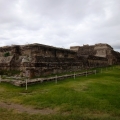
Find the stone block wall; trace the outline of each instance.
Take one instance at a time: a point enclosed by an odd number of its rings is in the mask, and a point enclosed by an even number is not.
[[[118,63],[120,63],[120,53],[116,53],[116,52],[112,50],[112,47],[106,44],[98,44],[90,46],[88,45],[71,47],[72,50],[60,48],[56,48],[56,47],[39,44],[30,44],[28,45],[21,45],[23,46],[15,45],[11,46],[3,47],[0,48],[0,70],[19,70],[23,72],[25,74],[28,70],[30,78],[32,76],[48,75],[51,74],[67,72],[73,71],[77,71],[83,69],[85,69],[91,67],[97,67],[115,64]],[[101,57],[101,54],[103,54],[106,53],[106,57]],[[106,52],[101,52],[101,50],[104,50],[105,48]],[[4,55],[9,52],[6,56]],[[77,53],[76,51],[77,49]]]

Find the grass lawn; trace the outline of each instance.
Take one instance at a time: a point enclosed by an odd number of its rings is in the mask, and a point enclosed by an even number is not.
[[[118,67],[117,67],[113,69],[102,69],[102,73],[100,72],[96,74],[87,76],[77,77],[76,77],[75,81],[74,78],[70,78],[65,80],[59,81],[58,81],[57,85],[54,81],[50,82],[46,82],[41,84],[29,86],[27,91],[26,92],[25,87],[18,87],[5,83],[0,83],[0,102],[6,104],[7,106],[11,105],[18,105],[22,106],[21,111],[13,108],[1,107],[0,105],[0,120],[120,120],[120,68]],[[30,114],[29,112],[25,112],[24,108],[29,108]],[[31,113],[36,111],[35,110],[41,111],[42,112],[33,114]]]

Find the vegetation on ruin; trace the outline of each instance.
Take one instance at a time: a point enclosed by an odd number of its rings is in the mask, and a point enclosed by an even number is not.
[[[7,52],[5,54],[4,52],[4,57],[7,57],[11,55],[9,54],[11,53]]]
[[[26,92],[25,87],[18,87],[5,83],[0,83],[0,104],[3,103],[10,105],[14,103],[16,105],[20,105],[26,108],[30,107],[31,108],[32,108],[30,112],[34,112],[34,110],[39,110],[50,113],[48,112],[53,111],[49,114],[42,114],[44,113],[38,114],[33,114],[26,112],[22,112],[16,109],[14,109],[4,108],[0,107],[0,119],[3,120],[119,120],[120,118],[120,103],[119,105],[120,99],[120,67],[113,67],[106,69],[106,68],[99,69],[99,73],[87,76],[77,77],[75,80],[72,78],[60,81],[59,80],[57,84],[53,81],[35,85],[29,86],[27,91]]]
[[[0,70],[0,75],[4,75],[9,76],[19,75],[20,73],[20,71],[18,70]]]

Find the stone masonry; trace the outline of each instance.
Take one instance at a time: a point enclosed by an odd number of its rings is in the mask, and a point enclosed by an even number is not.
[[[120,53],[113,50],[113,48],[107,44],[96,44],[91,46],[87,45],[79,46],[73,46],[68,49],[59,48],[51,46],[40,44],[35,43],[35,44],[20,45],[16,45],[0,47],[0,71],[5,70],[17,70],[21,71],[21,76],[31,77],[36,76],[48,75],[53,74],[67,72],[76,71],[84,69],[87,69],[91,67],[100,67],[109,65],[118,64],[120,63]]]

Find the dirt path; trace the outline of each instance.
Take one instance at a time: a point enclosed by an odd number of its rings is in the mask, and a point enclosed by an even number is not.
[[[40,109],[35,109],[31,107],[26,107],[22,105],[18,104],[10,103],[0,102],[0,108],[4,108],[9,110],[13,110],[17,112],[22,113],[35,114],[39,114],[46,115],[51,114],[55,114],[55,110],[53,110],[48,108],[39,110]]]

